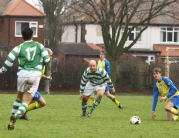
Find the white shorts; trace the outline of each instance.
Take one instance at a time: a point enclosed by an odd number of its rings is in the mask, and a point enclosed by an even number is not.
[[[96,85],[98,86],[93,86],[91,82],[88,82],[85,87],[83,95],[88,96],[92,95],[94,92],[100,89],[104,90],[105,91],[106,84]]]
[[[23,92],[26,91],[32,95],[33,98],[39,86],[40,78],[40,76],[37,77],[18,77],[17,82],[17,91]]]

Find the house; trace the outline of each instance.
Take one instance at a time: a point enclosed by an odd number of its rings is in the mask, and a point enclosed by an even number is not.
[[[12,49],[14,47],[18,45],[23,42],[22,36],[21,33],[21,29],[26,26],[31,27],[33,30],[33,40],[43,43],[44,41],[44,19],[46,15],[46,14],[24,0],[1,0],[0,3],[0,52],[1,50],[0,54],[3,54],[2,50],[3,51],[8,51]]]
[[[88,62],[93,59],[94,60],[98,61],[99,59],[100,50],[102,50],[102,48],[91,43],[61,43],[60,45],[59,43],[57,58],[53,59],[56,60],[60,60],[57,62],[64,63],[69,59],[71,58],[75,59],[82,58],[83,60]]]
[[[134,56],[143,58],[147,63],[155,62],[156,63],[160,62],[164,63],[166,58],[165,52],[162,50],[166,51],[167,46],[168,47],[172,47],[179,48],[179,23],[176,19],[172,18],[166,18],[161,17],[157,18],[151,22],[149,26],[142,34],[135,45],[126,53],[128,53],[132,54]],[[104,45],[102,34],[100,26],[91,22],[89,22],[85,16],[80,17],[76,16],[76,18],[74,15],[73,19],[76,19],[71,22],[67,27],[62,37],[62,42],[93,43],[96,45]],[[139,26],[133,30],[130,36],[126,42],[124,46],[128,46],[134,39],[142,28],[144,26]]]

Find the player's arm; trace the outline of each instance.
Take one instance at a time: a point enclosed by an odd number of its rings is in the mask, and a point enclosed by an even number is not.
[[[50,62],[50,56],[49,58],[48,52],[45,47],[41,44],[39,43],[41,51],[41,57],[43,58],[43,62],[46,64],[50,64],[49,60]]]
[[[103,60],[105,61],[105,69],[109,76],[110,72],[110,64],[107,60]]]
[[[157,105],[159,92],[158,93],[158,89],[156,85],[157,84],[154,84],[153,93],[153,98],[152,111],[152,117],[154,120],[155,116],[156,118],[155,111]]]
[[[176,87],[170,79],[166,77],[162,77],[162,79],[166,84],[169,88],[170,86],[170,91],[169,92],[166,96],[166,98],[169,98],[173,95],[178,91]]]
[[[4,64],[0,70],[1,73],[5,73],[10,67],[12,67],[15,60],[15,59],[19,53],[19,47],[14,47],[16,48],[12,48],[14,49],[9,53],[7,58],[5,62],[4,63]]]
[[[80,93],[81,95],[84,91],[84,89],[88,80],[87,77],[87,69],[86,69],[83,74],[81,79],[80,86]]]

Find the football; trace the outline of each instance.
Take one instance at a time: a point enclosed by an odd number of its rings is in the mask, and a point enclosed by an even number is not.
[[[132,116],[130,119],[130,123],[133,124],[140,124],[141,123],[141,119],[137,116]]]

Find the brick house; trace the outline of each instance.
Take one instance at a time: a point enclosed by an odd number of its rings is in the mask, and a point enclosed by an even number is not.
[[[45,13],[39,10],[35,7],[24,0],[1,0],[0,3],[0,54],[2,55],[4,52],[1,51],[8,51],[10,50],[14,47],[18,45],[23,42],[22,36],[21,33],[21,29],[26,26],[31,27],[33,30],[33,40],[43,43],[44,41],[44,27],[43,29],[44,23]]]

